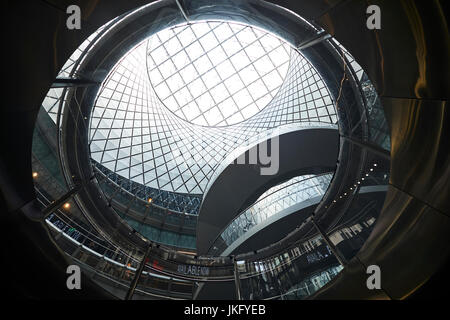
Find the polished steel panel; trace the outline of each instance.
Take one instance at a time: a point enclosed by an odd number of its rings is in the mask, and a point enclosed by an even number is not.
[[[376,291],[367,292],[365,267],[371,264],[377,264],[381,267],[383,292],[393,299],[403,299],[412,294],[440,269],[450,254],[448,244],[450,229],[448,196],[450,167],[448,147],[448,106],[449,86],[449,49],[448,24],[439,1],[430,1],[424,4],[419,1],[379,1],[382,12],[382,30],[372,31],[365,28],[365,2],[349,1],[319,18],[322,26],[334,35],[354,56],[366,71],[376,87],[382,101],[391,132],[391,183],[383,210],[371,235],[356,257],[352,261],[357,267],[344,269],[338,277],[314,296],[319,299],[342,298],[359,299],[378,298]]]
[[[448,101],[383,98],[381,98],[385,111],[391,125],[391,176],[390,183],[407,193],[421,200],[442,213],[450,215],[450,204],[449,200],[450,190],[450,156],[449,147],[450,143],[449,132],[450,107]]]
[[[352,0],[332,8],[316,20],[323,28],[337,39],[352,54],[367,73],[377,89],[380,96],[437,99],[448,99],[450,92],[450,75],[448,71],[450,67],[450,46],[448,24],[440,2],[436,0],[432,1],[416,1],[412,0],[394,1],[376,1],[381,11],[381,30],[369,30],[366,26],[367,15],[366,10],[369,4],[364,1]]]

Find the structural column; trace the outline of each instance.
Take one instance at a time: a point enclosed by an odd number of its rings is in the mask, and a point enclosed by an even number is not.
[[[313,216],[311,220],[311,221],[326,243],[341,265],[344,266],[347,264],[347,260],[345,258],[338,249],[334,245],[326,234],[316,222]]]
[[[131,300],[132,296],[133,296],[138,282],[143,271],[148,257],[152,247],[153,246],[149,245],[138,268],[135,273],[135,275],[130,285],[130,287],[125,298],[125,300]]]
[[[237,265],[237,261],[235,257],[233,257],[234,270],[235,286],[236,290],[236,294],[237,300],[242,300],[241,289],[241,285],[240,281],[239,272]]]

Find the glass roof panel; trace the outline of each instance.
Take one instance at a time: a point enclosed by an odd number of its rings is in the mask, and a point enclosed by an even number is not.
[[[261,110],[267,105],[255,102],[262,96],[273,98],[281,86],[288,69],[290,46],[269,33],[247,26],[224,22],[204,22],[178,26],[163,30],[149,38],[147,46],[147,64],[150,81],[156,93],[166,107],[184,120],[203,126],[228,126],[247,119]],[[250,92],[247,87],[255,82],[259,83],[259,87]],[[273,71],[277,71],[267,78],[268,85],[260,79]],[[267,54],[277,51],[277,55],[272,60]],[[241,116],[233,116],[239,112]]]
[[[219,166],[226,156],[254,137],[283,125],[317,122],[335,124],[337,120],[334,104],[325,84],[313,66],[301,54],[279,39],[261,30],[240,24],[224,22],[198,22],[190,25],[181,25],[161,31],[132,48],[116,65],[102,84],[96,100],[90,121],[90,144],[92,159],[118,175],[152,188],[179,193],[202,194]],[[217,37],[219,41],[209,52],[201,48],[202,40],[209,35]],[[230,59],[230,52],[239,52],[250,61],[250,65],[241,64]],[[263,64],[258,65],[258,59],[265,59]],[[228,58],[217,65],[224,55]],[[272,55],[275,51],[278,55],[275,60]]]

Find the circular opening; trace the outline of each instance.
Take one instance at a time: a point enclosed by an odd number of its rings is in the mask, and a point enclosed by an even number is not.
[[[267,32],[248,25],[226,22],[203,22],[180,25],[162,30],[151,37],[148,42],[147,53],[147,65],[150,81],[157,95],[167,108],[184,120],[203,126],[226,126],[238,123],[251,117],[264,108],[273,98],[282,84],[289,66],[291,48],[289,44]]]
[[[202,201],[202,194],[226,156],[258,135],[270,134],[270,130],[288,125],[299,126],[320,123],[332,126],[337,123],[337,116],[332,97],[337,96],[332,77],[320,66],[328,63],[295,49],[302,41],[291,41],[292,47],[285,41],[252,25],[214,20],[178,24],[180,20],[166,19],[172,27],[153,33],[160,25],[138,33],[133,27],[129,36],[121,32],[95,40],[96,34],[90,37],[94,49],[80,68],[71,66],[83,54],[91,50],[81,46],[67,63],[67,70],[78,71],[100,70],[102,85],[87,88],[63,89],[51,89],[42,106],[53,121],[58,134],[70,132],[71,125],[89,131],[89,153],[86,148],[76,148],[72,145],[84,140],[85,135],[78,132],[75,140],[65,134],[63,142],[67,144],[67,154],[61,153],[65,165],[64,172],[71,175],[57,177],[52,180],[82,177],[84,168],[94,164],[97,179],[68,204],[72,215],[84,213],[101,229],[101,235],[126,248],[131,243],[141,249],[140,235],[164,247],[196,249],[195,236],[177,232],[196,228],[196,218],[186,214],[186,201],[198,200],[197,205]],[[244,81],[233,91],[224,85],[226,80],[207,76],[213,71],[220,75],[227,72],[240,79],[257,75],[261,85],[252,93],[250,83]],[[59,197],[57,183],[42,183],[39,187],[42,204]],[[33,169],[40,173],[35,186],[48,175],[40,161],[35,161]],[[52,223],[61,223],[68,211],[59,210],[52,215]],[[219,96],[213,89],[221,85],[229,96],[216,100]],[[44,148],[44,138],[36,134],[36,152]],[[244,90],[251,99],[250,105],[235,95]],[[207,84],[194,97],[195,81]],[[62,124],[58,122],[59,105],[65,107]],[[283,49],[288,57],[273,56],[270,52]],[[59,160],[48,155],[45,160],[52,167]],[[205,104],[198,104],[197,97],[210,95]],[[76,121],[81,119],[90,120],[88,129]],[[269,59],[272,64],[256,65],[260,59]],[[362,70],[355,71],[359,81],[365,78]],[[251,65],[234,66],[246,59],[250,60]],[[291,34],[302,35],[301,28],[293,28]],[[228,38],[219,28],[228,28],[231,33]],[[329,208],[332,198],[344,198],[338,195],[326,199]],[[103,199],[108,199],[108,208],[101,207]],[[290,189],[286,194],[286,199],[296,194]],[[188,97],[180,95],[184,87],[189,93]],[[229,69],[222,66],[227,61],[234,67]],[[165,86],[171,90],[169,95],[163,95]],[[279,75],[269,79],[264,77],[272,73]],[[193,113],[196,108],[201,111],[201,117]],[[134,26],[142,26],[137,16]],[[127,223],[117,223],[118,215]],[[232,62],[233,57],[240,55],[242,59]],[[221,58],[214,50],[222,52],[226,55]],[[222,114],[224,110],[233,111],[231,115]],[[155,21],[146,17],[149,25]],[[98,174],[101,166],[105,175]],[[161,204],[163,195],[168,202]],[[172,204],[182,208],[173,210]],[[310,39],[299,35],[300,40]],[[173,64],[167,68],[167,60]],[[83,95],[84,101],[76,100]],[[224,104],[227,100],[233,104]]]

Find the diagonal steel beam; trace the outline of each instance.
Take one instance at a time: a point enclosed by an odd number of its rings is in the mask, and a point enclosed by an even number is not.
[[[328,236],[316,222],[314,218],[314,216],[311,220],[313,224],[324,240],[336,258],[342,266],[344,266],[348,263],[346,259],[342,253],[336,247],[331,241]]]
[[[76,186],[61,197],[53,202],[48,206],[42,210],[43,216],[43,220],[45,220],[51,213],[59,208],[69,199],[74,195],[80,191],[82,187],[82,185],[81,184]]]
[[[146,264],[146,261],[150,253],[152,247],[150,244],[147,248],[139,267],[136,271],[136,272],[125,298],[125,300],[131,300],[133,296],[139,280]]]
[[[175,0],[176,3],[184,18],[189,24],[190,20],[185,10],[185,9],[181,3],[180,0]]]
[[[390,152],[375,145],[365,142],[356,140],[353,138],[346,136],[342,136],[344,139],[351,143],[369,151],[377,155],[386,159],[386,160],[390,161]]]

